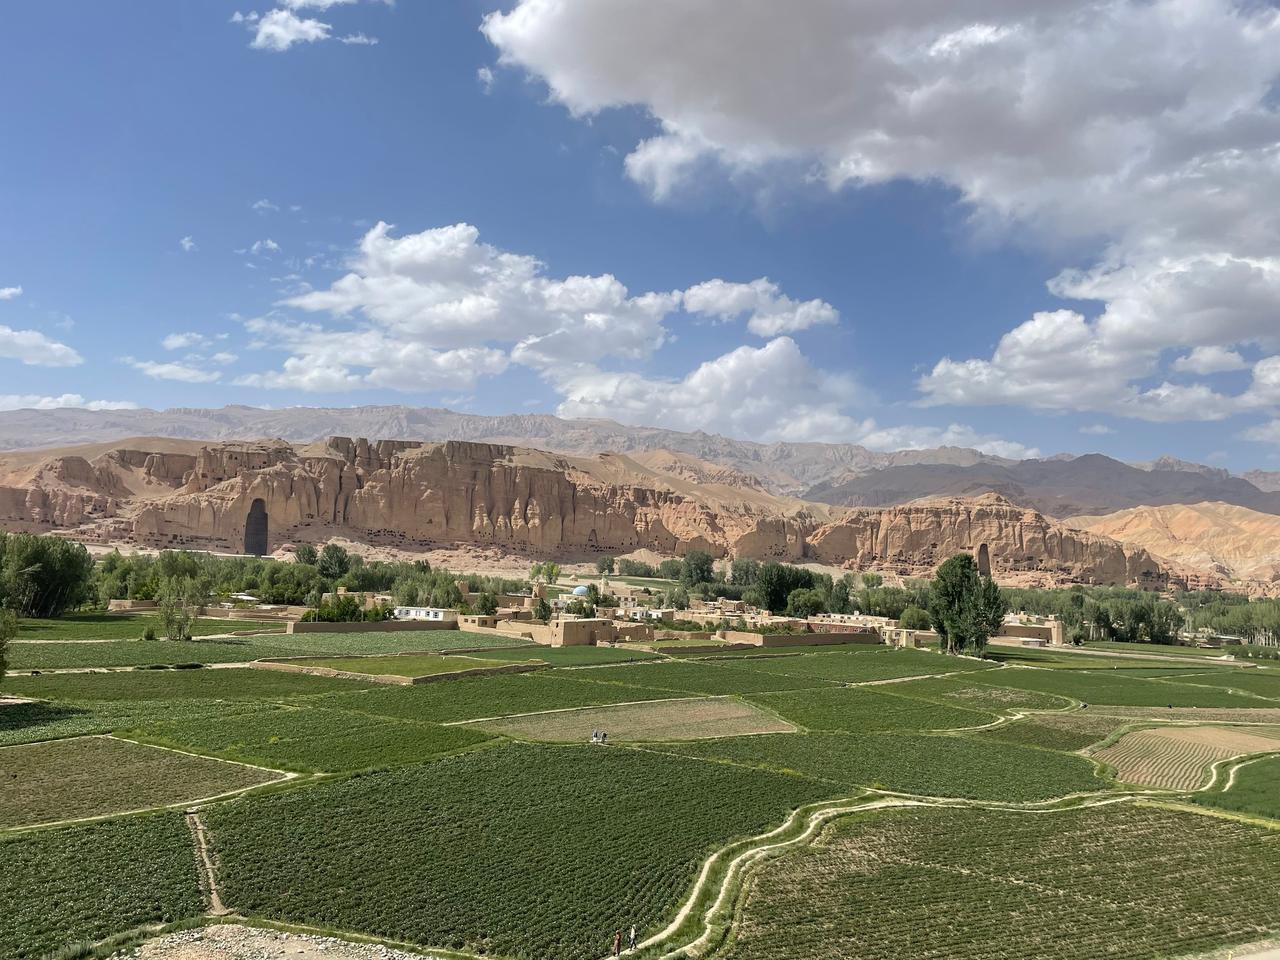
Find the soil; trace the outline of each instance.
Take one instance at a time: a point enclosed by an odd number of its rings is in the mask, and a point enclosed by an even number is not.
[[[326,937],[266,930],[231,924],[219,924],[198,929],[179,932],[151,940],[138,947],[115,954],[113,960],[132,958],[139,960],[421,960],[424,955],[396,950],[379,945],[354,943]]]

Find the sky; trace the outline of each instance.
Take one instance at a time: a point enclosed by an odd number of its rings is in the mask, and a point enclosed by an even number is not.
[[[754,439],[853,442],[881,451],[956,444],[1011,458],[1097,451],[1131,461],[1169,455],[1237,470],[1280,467],[1280,11],[1259,0],[1051,0],[809,0],[453,0],[45,1],[7,6],[0,31],[0,409],[411,404],[486,414],[551,412]]]

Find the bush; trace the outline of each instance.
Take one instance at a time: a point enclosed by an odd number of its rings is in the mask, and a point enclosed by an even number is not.
[[[142,639],[145,641],[152,641],[156,640],[156,632],[154,626],[149,625],[144,629]]]
[[[933,625],[929,614],[926,610],[916,606],[908,606],[898,619],[898,626],[905,629],[916,630],[930,630]]]

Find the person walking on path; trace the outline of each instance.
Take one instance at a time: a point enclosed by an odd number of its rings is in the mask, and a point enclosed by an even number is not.
[[[616,958],[621,955],[622,937],[622,933],[620,929],[615,931],[613,950],[613,954]]]
[[[636,927],[635,927],[634,923],[630,926],[629,937],[629,948],[632,952],[636,949],[637,935]]]

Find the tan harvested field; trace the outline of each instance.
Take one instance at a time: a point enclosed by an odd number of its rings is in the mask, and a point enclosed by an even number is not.
[[[698,699],[622,705],[545,713],[480,722],[473,725],[490,731],[518,738],[559,742],[588,741],[594,731],[603,730],[612,741],[654,741],[689,740],[758,734],[795,732],[794,726],[755,706],[729,698]]]
[[[283,774],[235,763],[186,754],[108,737],[91,736],[6,747],[0,750],[0,829],[92,817],[188,802],[240,790],[282,778]]]
[[[1206,783],[1209,765],[1221,760],[1246,754],[1280,751],[1280,728],[1239,728],[1216,726],[1174,727],[1141,730],[1126,734],[1115,743],[1092,754],[1095,758],[1116,767],[1118,780],[1132,784],[1173,789],[1195,789]]]
[[[379,945],[354,943],[327,937],[258,929],[235,924],[224,924],[170,934],[146,942],[139,948],[117,955],[138,960],[422,960],[422,954],[402,952]]]
[[[1280,724],[1280,708],[1219,708],[1115,706],[1096,706],[1090,708],[1092,712],[1113,716],[1129,717],[1136,719],[1184,720],[1273,724]]]

